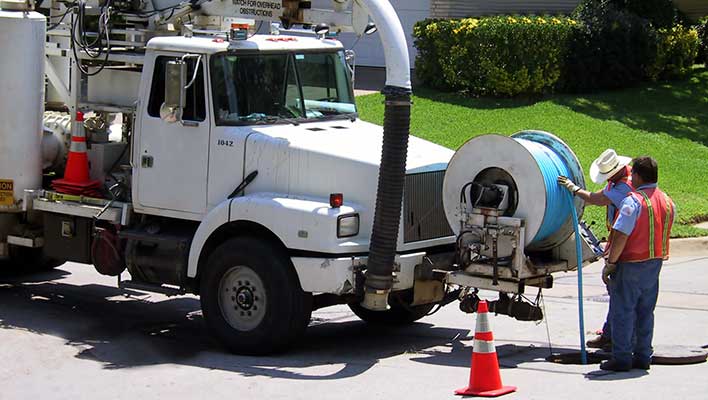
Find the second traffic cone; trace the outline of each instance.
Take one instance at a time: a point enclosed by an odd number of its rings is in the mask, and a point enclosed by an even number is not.
[[[501,380],[498,360],[493,340],[493,336],[488,319],[488,306],[486,301],[482,300],[478,304],[477,316],[472,357],[471,362],[469,383],[468,387],[456,390],[454,394],[469,396],[495,397],[516,391],[516,387],[512,386],[503,386]]]
[[[100,190],[101,182],[98,180],[90,180],[89,171],[89,166],[86,143],[86,138],[83,126],[83,113],[79,111],[76,114],[76,121],[77,127],[71,137],[71,144],[67,162],[63,179],[55,180],[52,183],[52,187],[60,193],[92,196],[96,197],[100,197]]]

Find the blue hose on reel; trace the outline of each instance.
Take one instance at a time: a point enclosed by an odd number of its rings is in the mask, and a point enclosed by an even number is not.
[[[527,149],[532,155],[536,161],[542,173],[544,181],[546,194],[546,205],[545,212],[542,224],[532,241],[540,241],[545,239],[560,229],[560,228],[571,215],[571,208],[574,212],[574,206],[567,203],[565,198],[566,190],[558,186],[557,179],[558,175],[568,176],[572,176],[568,167],[558,155],[550,149],[542,144],[524,139],[515,139]]]
[[[570,216],[572,218],[575,235],[577,263],[578,267],[578,297],[581,358],[582,364],[587,364],[587,355],[585,346],[582,283],[582,253],[578,223],[578,219],[572,195],[568,191],[557,184],[557,179],[559,175],[571,177],[570,169],[556,153],[542,144],[520,138],[516,138],[532,155],[536,161],[543,175],[546,193],[546,207],[543,222],[533,241],[541,241],[557,231]]]

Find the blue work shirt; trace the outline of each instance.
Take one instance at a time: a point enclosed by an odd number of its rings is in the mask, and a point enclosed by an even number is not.
[[[613,203],[607,206],[607,218],[609,222],[614,221],[617,208],[620,209],[622,202],[632,190],[632,187],[625,182],[621,181],[620,182],[612,183],[608,190],[606,186],[602,191],[603,195],[604,195]]]
[[[642,208],[640,201],[632,196],[627,196],[622,202],[619,209],[620,209],[619,215],[613,226],[614,229],[623,233],[629,236],[632,232],[640,215]],[[658,187],[656,183],[641,185],[637,190],[654,188]],[[673,203],[672,212],[672,220],[675,215],[675,203]]]

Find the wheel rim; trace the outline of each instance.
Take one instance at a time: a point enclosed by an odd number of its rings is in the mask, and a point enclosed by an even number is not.
[[[236,266],[229,269],[223,276],[220,282],[219,289],[219,306],[225,320],[235,329],[241,331],[249,331],[254,329],[260,324],[264,317],[266,312],[267,300],[263,282],[253,269],[246,266]]]

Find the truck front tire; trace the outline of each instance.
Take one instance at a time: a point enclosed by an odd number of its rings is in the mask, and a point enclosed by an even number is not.
[[[266,242],[255,238],[238,237],[229,240],[218,247],[209,258],[201,279],[200,294],[203,313],[207,325],[221,343],[231,351],[238,354],[263,355],[285,350],[302,336],[309,322],[312,309],[312,295],[302,291],[298,278],[285,252]]]

